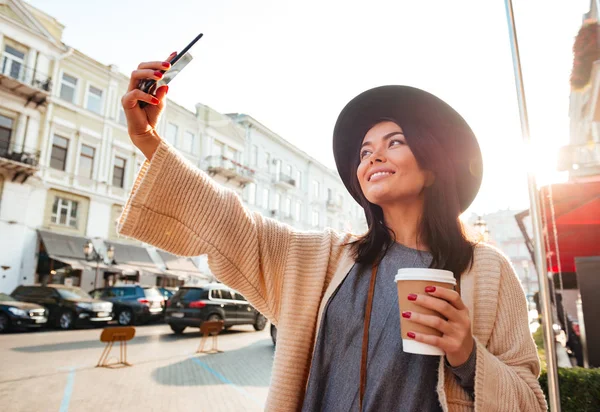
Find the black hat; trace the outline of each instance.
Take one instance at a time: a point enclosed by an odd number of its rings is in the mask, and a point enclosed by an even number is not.
[[[360,202],[360,196],[351,186],[351,178],[356,172],[353,168],[353,158],[358,158],[360,147],[366,133],[377,123],[385,119],[393,120],[402,127],[403,119],[410,119],[410,122],[426,125],[439,143],[443,146],[453,165],[460,207],[463,212],[467,209],[477,195],[482,179],[482,156],[476,137],[464,119],[448,104],[428,92],[408,86],[388,85],[367,90],[350,101],[341,112],[335,125],[333,137],[333,151],[338,171],[344,184],[354,199]]]

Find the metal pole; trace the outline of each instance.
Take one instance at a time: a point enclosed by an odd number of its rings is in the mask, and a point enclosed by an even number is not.
[[[99,264],[100,260],[98,259],[101,257],[97,256],[96,257],[96,267],[94,283],[94,289],[98,288],[97,287],[97,281],[99,269]]]
[[[548,398],[550,410],[554,412],[560,412],[560,403],[554,334],[552,326],[553,322],[551,306],[548,276],[542,230],[540,206],[535,173],[528,169],[528,183],[530,203],[530,212],[533,228],[535,257],[540,293],[540,304],[542,311],[542,321],[544,344],[546,351],[548,386]],[[515,22],[512,0],[505,0],[506,12],[508,21],[515,80],[518,98],[522,135],[523,139],[527,147],[531,143],[527,110]]]

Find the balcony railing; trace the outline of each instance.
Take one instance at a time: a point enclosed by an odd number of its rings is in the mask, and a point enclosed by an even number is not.
[[[281,187],[285,189],[295,188],[296,186],[296,181],[290,176],[280,172],[279,174],[275,176],[274,183],[278,184]]]
[[[12,151],[5,147],[0,147],[0,173],[7,175],[14,181],[20,181],[22,184],[29,177],[35,173],[38,169],[40,155],[40,151],[24,148],[14,148]]]
[[[578,174],[585,174],[586,169],[596,169],[600,168],[600,142],[592,142],[582,145],[573,145],[565,146],[560,149],[558,164],[558,171],[574,171]]]
[[[0,73],[4,79],[16,81],[22,85],[28,86],[32,88],[32,91],[22,87],[17,89],[20,93],[31,95],[34,91],[50,92],[52,88],[52,79],[45,74],[39,72],[34,68],[29,67],[11,58],[5,54],[2,56],[2,60],[0,66]],[[5,86],[11,89],[15,88],[6,83]]]
[[[224,156],[209,156],[205,158],[206,170],[211,174],[218,174],[227,178],[227,180],[233,179],[238,181],[243,184],[251,182],[254,180],[255,170],[250,168]]]

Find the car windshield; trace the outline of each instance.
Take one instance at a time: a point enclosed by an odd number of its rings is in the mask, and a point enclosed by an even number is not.
[[[67,299],[90,299],[91,297],[89,294],[84,291],[80,289],[74,288],[57,288],[57,290],[61,297]]]
[[[154,288],[145,288],[144,291],[146,297],[163,297],[163,296],[158,289]]]
[[[0,301],[3,302],[7,302],[16,301],[15,299],[8,295],[4,293],[0,293]]]

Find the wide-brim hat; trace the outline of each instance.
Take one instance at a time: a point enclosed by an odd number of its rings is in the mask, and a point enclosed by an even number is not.
[[[417,88],[398,85],[387,85],[367,90],[350,101],[341,112],[335,125],[333,137],[333,149],[336,165],[341,178],[349,193],[360,203],[360,195],[351,185],[352,174],[356,174],[353,158],[358,158],[363,139],[369,129],[384,119],[394,120],[401,128],[404,121],[424,125],[442,147],[450,160],[454,171],[460,207],[463,212],[468,208],[475,198],[480,188],[483,172],[481,152],[475,135],[465,120],[451,106],[432,94]]]

